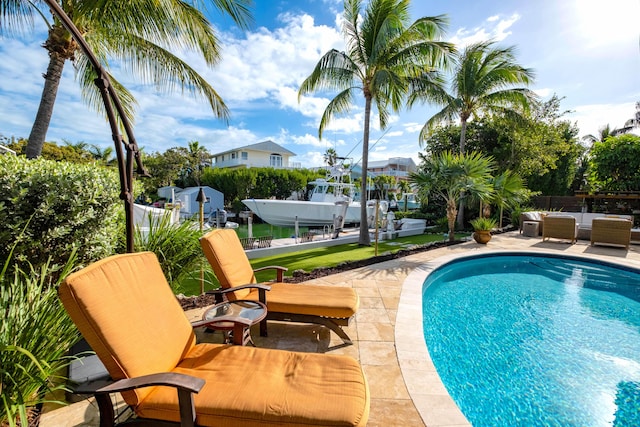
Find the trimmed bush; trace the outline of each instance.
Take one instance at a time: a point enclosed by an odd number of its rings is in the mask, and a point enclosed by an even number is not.
[[[14,259],[19,266],[28,261],[35,269],[49,261],[54,264],[63,265],[75,249],[78,264],[84,264],[114,253],[119,233],[118,220],[125,215],[119,200],[119,183],[116,171],[93,165],[77,164],[39,159],[29,160],[20,156],[0,155],[0,218],[4,219],[0,232],[0,262],[7,259],[10,248],[14,247]]]

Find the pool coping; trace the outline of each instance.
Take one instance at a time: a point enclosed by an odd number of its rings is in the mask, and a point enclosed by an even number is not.
[[[429,274],[443,265],[453,261],[492,255],[530,255],[532,251],[540,255],[544,255],[613,264],[628,269],[640,269],[640,263],[627,259],[623,262],[618,260],[574,253],[560,255],[554,251],[535,248],[504,250],[505,249],[488,249],[477,252],[448,254],[428,261],[413,270],[404,280],[398,306],[395,328],[395,339],[397,358],[404,381],[410,396],[425,425],[430,427],[435,426],[466,427],[471,425],[449,394],[441,380],[431,359],[424,337],[422,314],[422,295],[424,282]]]

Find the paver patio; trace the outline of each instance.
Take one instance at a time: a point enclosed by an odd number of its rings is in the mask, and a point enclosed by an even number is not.
[[[461,426],[469,424],[449,398],[436,373],[422,363],[426,347],[422,338],[415,335],[418,328],[411,325],[421,325],[421,317],[408,307],[420,306],[420,293],[415,291],[415,283],[410,287],[405,281],[410,274],[441,257],[501,250],[514,250],[549,251],[561,254],[574,254],[623,263],[640,268],[640,246],[632,245],[630,249],[589,245],[588,241],[579,241],[574,245],[558,241],[542,242],[540,238],[522,236],[516,231],[494,236],[488,245],[479,245],[472,241],[457,245],[437,249],[317,279],[307,282],[331,286],[348,286],[357,289],[361,303],[355,322],[345,329],[355,343],[351,346],[339,347],[342,341],[322,326],[271,322],[269,328],[269,337],[260,337],[257,330],[252,331],[256,346],[308,352],[327,352],[350,355],[361,362],[368,380],[371,394],[371,411],[368,427],[394,426]],[[42,414],[40,425],[44,427],[61,426],[97,426],[96,409],[90,400]],[[221,334],[198,331],[199,339],[220,343]],[[191,310],[186,315],[192,320],[201,317],[201,310]]]

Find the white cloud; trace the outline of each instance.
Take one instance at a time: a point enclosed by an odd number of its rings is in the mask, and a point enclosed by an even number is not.
[[[492,16],[486,19],[484,25],[470,29],[463,27],[457,30],[455,35],[449,41],[455,44],[460,48],[475,43],[491,39],[499,42],[505,39],[512,34],[509,30],[520,18],[519,14],[515,13],[510,16],[505,18],[498,15]]]

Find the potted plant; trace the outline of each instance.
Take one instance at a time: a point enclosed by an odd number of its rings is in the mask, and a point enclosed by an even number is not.
[[[491,237],[490,231],[496,226],[496,220],[492,218],[479,217],[470,221],[470,222],[474,229],[473,237],[476,242],[481,244],[485,244],[490,241]]]

